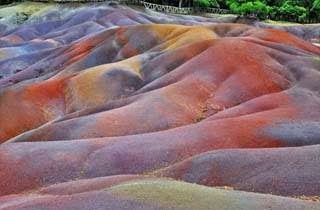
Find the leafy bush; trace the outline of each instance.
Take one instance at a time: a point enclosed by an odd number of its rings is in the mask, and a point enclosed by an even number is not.
[[[283,16],[284,19],[288,19],[293,20],[295,19],[300,22],[306,19],[307,10],[303,7],[294,5],[292,5],[290,1],[286,1],[282,6],[278,8],[278,11],[279,15]]]
[[[261,19],[271,18],[277,20],[283,20],[299,22],[309,22],[312,20],[320,21],[320,0],[226,0],[226,9],[230,9],[234,13],[247,16],[248,15],[255,15]]]
[[[227,0],[227,4],[229,5],[231,11],[232,11],[237,14],[246,15],[254,14],[263,19],[267,18],[268,15],[271,11],[272,9],[273,8],[267,5],[263,2],[259,0],[250,1],[238,0]]]

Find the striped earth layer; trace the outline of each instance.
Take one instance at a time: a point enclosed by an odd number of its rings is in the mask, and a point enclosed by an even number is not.
[[[136,11],[126,7],[98,5],[64,6],[45,6],[41,9],[33,11],[31,19],[20,25],[12,25],[8,19],[0,19],[0,106],[0,209],[207,209],[320,209],[320,202],[314,201],[320,194],[320,48],[283,30],[262,28],[239,24],[223,23],[219,20],[192,16],[152,15]],[[306,201],[292,197],[314,198]]]

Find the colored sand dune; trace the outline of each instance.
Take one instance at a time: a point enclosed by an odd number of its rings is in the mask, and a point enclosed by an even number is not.
[[[205,187],[197,185],[162,179],[145,178],[142,180],[138,178],[134,180],[124,181],[104,186],[100,183],[100,189],[78,193],[58,194],[50,191],[50,189],[45,189],[26,195],[13,195],[2,198],[3,203],[1,208],[6,209],[55,209],[59,208],[78,209],[173,209],[198,209],[202,210],[211,209],[224,209],[228,210],[235,209],[299,209],[314,210],[318,209],[317,203],[304,201],[288,198],[244,192],[218,189]]]
[[[192,16],[172,16],[160,14],[147,14],[119,6],[114,7],[99,5],[83,6],[49,5],[39,9],[39,4],[29,4],[30,18],[20,25],[11,22],[7,19],[0,19],[0,144],[0,209],[320,209],[320,203],[287,197],[320,196],[320,82],[320,48],[292,34],[276,29],[264,29],[252,26],[232,23],[223,23],[219,20]],[[0,14],[7,12],[3,7]],[[226,186],[232,189],[219,189]]]

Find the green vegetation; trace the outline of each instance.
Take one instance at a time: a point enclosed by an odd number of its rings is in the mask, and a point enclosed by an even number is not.
[[[152,3],[176,6],[181,7],[197,7],[204,8],[208,7],[213,8],[219,8],[224,9],[231,10],[232,13],[238,14],[244,16],[253,16],[263,20],[268,19],[280,21],[285,21],[303,23],[309,23],[320,22],[320,0],[180,0],[176,1],[162,0],[145,0]],[[7,4],[12,2],[14,0],[0,0],[0,4]]]
[[[197,5],[201,7],[219,7],[219,5],[217,1],[215,0],[196,0],[195,3],[195,5]]]
[[[213,7],[230,10],[233,13],[245,16],[253,16],[263,20],[265,19],[269,19],[281,21],[286,21],[304,23],[320,22],[320,0],[192,0],[167,1],[163,0],[150,0],[150,2],[161,4],[183,7],[191,6],[196,7]]]
[[[270,15],[272,8],[263,2],[259,1],[251,1],[231,0],[227,0],[227,4],[230,8],[230,10],[237,14],[246,15],[256,14],[257,16],[261,18],[266,19],[269,13]]]
[[[320,0],[218,0],[218,3],[227,9],[229,9],[234,13],[246,16],[251,15],[256,16],[261,19],[269,19],[287,21],[304,23],[319,22],[320,20]]]

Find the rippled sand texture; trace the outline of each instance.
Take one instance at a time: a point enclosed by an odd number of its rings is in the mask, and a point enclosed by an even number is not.
[[[0,50],[0,167],[0,209],[218,209],[320,209],[320,203],[283,197],[320,196],[320,48],[283,31],[272,29],[262,29],[240,24],[217,23],[212,19],[179,16],[149,15],[123,7],[91,6],[60,10],[55,6],[37,14],[37,21],[28,21],[22,25],[14,27],[7,22],[1,23]],[[216,188],[227,185],[227,189]]]

